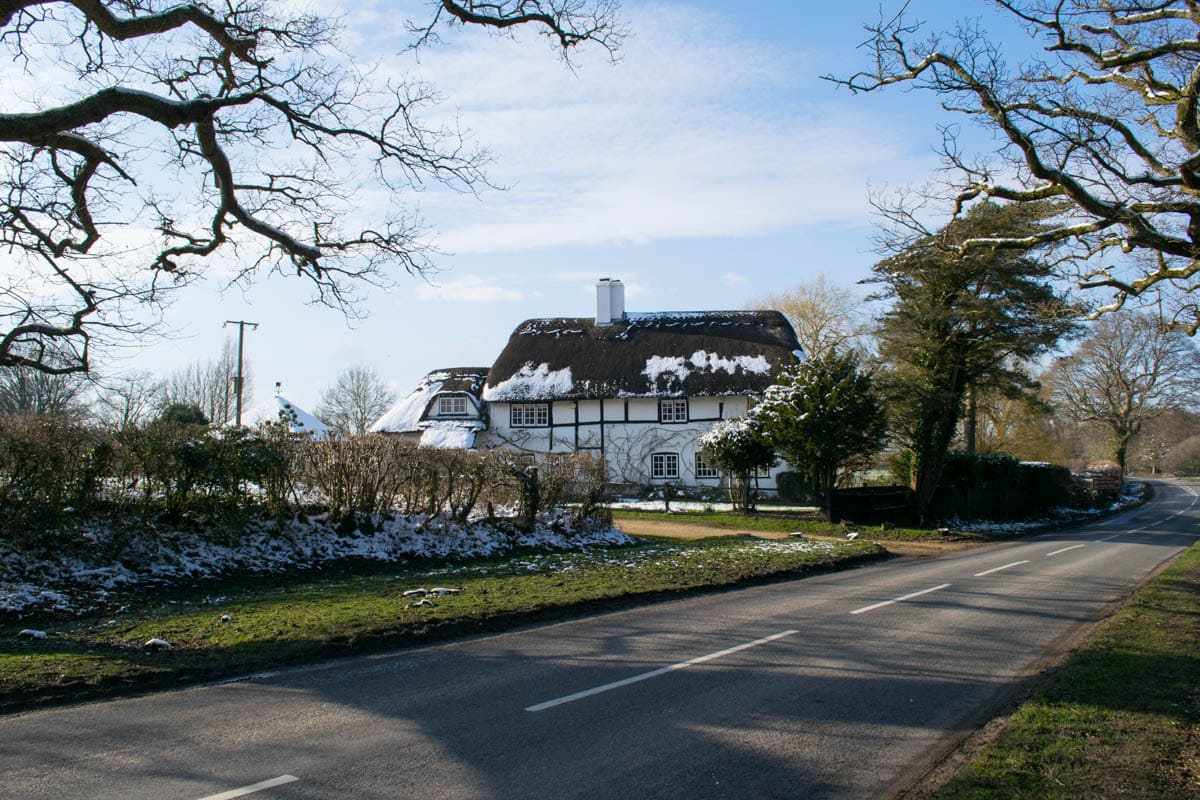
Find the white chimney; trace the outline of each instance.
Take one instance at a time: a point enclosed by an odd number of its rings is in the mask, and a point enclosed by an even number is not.
[[[613,322],[623,320],[625,316],[624,287],[619,279],[600,278],[596,284],[597,296],[597,302],[596,325],[600,326],[612,324]]]

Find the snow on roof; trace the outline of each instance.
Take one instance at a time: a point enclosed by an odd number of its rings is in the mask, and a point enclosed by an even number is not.
[[[532,361],[525,364],[509,378],[493,386],[485,387],[482,399],[489,401],[535,400],[551,399],[569,394],[574,387],[570,365],[558,370],[550,370],[548,363],[542,363],[535,367]]]
[[[548,400],[611,397],[713,396],[759,394],[775,381],[776,374],[803,358],[795,334],[785,317],[775,310],[630,313],[608,325],[598,326],[589,318],[538,318],[520,323],[489,372],[483,398],[490,401]]]
[[[319,438],[324,438],[328,433],[328,426],[313,415],[283,397],[278,395],[243,411],[242,418],[243,426],[256,427],[263,424],[273,424],[286,423],[293,433],[310,433]],[[231,426],[236,425],[236,419],[231,419],[225,424]]]
[[[474,425],[445,421],[430,421],[422,424],[422,432],[419,444],[426,447],[445,449],[468,449],[474,446],[476,435],[476,429]]]
[[[401,399],[370,426],[369,432],[380,432],[399,433],[415,431],[421,418],[434,394],[441,389],[444,381],[436,380],[430,381],[428,375],[413,392]]]
[[[676,356],[667,357],[655,355],[647,358],[641,374],[646,376],[652,385],[658,385],[660,379],[664,379],[667,387],[674,383],[682,384],[685,379],[694,372],[716,372],[720,370],[732,376],[740,370],[746,373],[760,375],[770,375],[772,366],[764,355],[739,355],[727,358],[702,350],[697,350],[690,357]]]
[[[419,431],[426,426],[423,422],[426,418],[431,402],[437,394],[446,392],[463,393],[477,401],[488,368],[465,368],[461,367],[435,370],[426,375],[410,394],[401,399],[370,426],[369,432],[408,433]]]

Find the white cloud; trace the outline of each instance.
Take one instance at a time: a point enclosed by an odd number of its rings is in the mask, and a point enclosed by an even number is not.
[[[435,277],[428,283],[424,283],[416,287],[415,294],[422,300],[432,300],[461,303],[514,303],[523,301],[528,297],[529,293],[485,281],[481,276],[465,274],[452,280],[440,281]]]
[[[738,273],[728,272],[721,275],[721,280],[729,286],[739,286],[748,284],[749,280],[748,276]]]
[[[438,246],[453,254],[496,253],[569,245],[642,244],[665,239],[753,236],[809,225],[860,223],[870,215],[866,181],[903,183],[928,173],[935,159],[908,154],[897,132],[881,129],[865,113],[833,96],[822,105],[800,101],[810,87],[799,84],[809,76],[793,53],[734,38],[718,17],[685,7],[645,6],[628,10],[638,36],[628,42],[616,66],[587,53],[574,74],[537,42],[465,35],[457,48],[424,55],[422,64],[496,158],[490,175],[508,191],[484,193],[481,203],[447,191],[425,193],[421,206],[440,232]]]

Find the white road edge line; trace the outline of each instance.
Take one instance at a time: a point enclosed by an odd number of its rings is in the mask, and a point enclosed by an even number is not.
[[[980,572],[974,574],[974,577],[980,577],[988,575],[1020,565],[1031,563],[1027,560],[1022,560]]]
[[[1052,557],[1062,553],[1068,552],[1068,551],[1085,547],[1085,544],[1079,544],[1067,547],[1045,554],[1045,557]]]
[[[203,797],[198,800],[231,800],[271,788],[291,783],[300,779],[291,775],[282,775],[277,777],[251,785]]]
[[[754,647],[763,645],[798,633],[798,630],[788,630],[759,639],[685,661],[565,696],[526,707],[527,712],[538,712],[598,694],[713,660]]]
[[[857,615],[924,595],[947,588],[953,584],[945,583],[940,585],[916,592],[911,593],[900,597],[866,606],[849,612],[852,615]]]

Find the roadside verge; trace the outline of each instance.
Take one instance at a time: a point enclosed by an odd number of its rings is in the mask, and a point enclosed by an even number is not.
[[[735,536],[694,542],[645,541],[634,546],[571,552],[532,552],[496,560],[414,566],[353,564],[320,573],[242,577],[127,598],[128,604],[101,616],[28,618],[0,628],[0,713],[207,681],[277,667],[500,630],[675,596],[846,568],[888,555],[880,546],[869,542],[766,541]]]
[[[993,726],[986,744],[976,747],[972,760],[947,780],[932,778],[937,785],[918,786],[901,796],[926,800],[959,800],[987,798],[1058,800],[1111,797],[1182,800],[1200,797],[1200,547],[1197,543],[1132,598],[1060,667],[1043,680],[1014,714]]]

